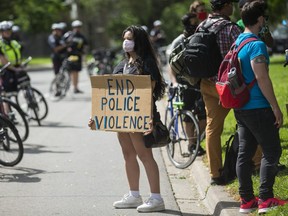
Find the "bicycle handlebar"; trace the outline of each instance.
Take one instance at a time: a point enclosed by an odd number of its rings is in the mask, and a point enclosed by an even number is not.
[[[26,67],[28,64],[32,59],[32,57],[30,56],[25,60],[21,63],[22,68],[23,67]]]
[[[9,62],[7,63],[3,66],[2,67],[0,70],[0,73],[2,73],[6,68],[10,66],[11,63]]]

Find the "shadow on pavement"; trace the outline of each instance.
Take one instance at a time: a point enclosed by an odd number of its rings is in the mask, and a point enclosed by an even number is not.
[[[47,150],[47,148],[48,146],[41,145],[35,144],[29,144],[25,143],[24,146],[24,154],[33,154],[50,153],[54,153],[52,154],[56,153],[63,154],[71,153],[71,151],[63,151]],[[52,148],[54,149],[57,147],[55,146]],[[51,147],[50,145],[49,147]]]
[[[63,128],[83,128],[83,127],[75,125],[65,125],[60,122],[53,122],[43,121],[45,122],[41,122],[41,126],[36,125],[38,124],[33,125],[29,125],[29,127],[38,127],[36,128],[40,127],[43,128],[47,127],[51,127],[52,129],[52,127]]]
[[[230,209],[240,208],[239,207],[239,202],[235,202],[222,201],[218,202],[213,213],[213,216],[219,216],[221,215],[221,211],[225,209],[225,210]]]
[[[0,182],[12,182],[31,183],[36,183],[41,181],[41,178],[34,176],[42,173],[45,173],[46,171],[38,169],[27,168],[23,167],[16,167],[10,168],[4,167],[0,167],[2,171],[7,171],[7,173],[4,173],[0,172]]]

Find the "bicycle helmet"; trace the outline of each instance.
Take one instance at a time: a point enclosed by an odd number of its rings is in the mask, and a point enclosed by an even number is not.
[[[0,24],[0,29],[1,31],[12,30],[13,23],[10,21],[2,21]]]
[[[153,26],[156,27],[157,26],[161,26],[162,24],[163,23],[159,20],[157,20],[153,22]]]
[[[15,25],[12,26],[12,31],[15,32],[19,32],[21,30],[19,26]]]
[[[60,25],[57,23],[53,23],[51,27],[51,30],[61,29],[61,25]]]
[[[74,20],[76,21],[73,21],[71,25],[73,28],[76,27],[81,27],[82,26],[82,22],[78,20]]]

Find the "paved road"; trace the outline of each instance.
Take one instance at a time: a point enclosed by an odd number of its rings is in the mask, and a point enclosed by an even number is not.
[[[24,145],[26,154],[20,164],[11,168],[0,166],[0,200],[1,216],[20,216],[59,215],[64,216],[93,215],[108,216],[115,215],[128,216],[137,215],[136,209],[117,210],[112,207],[112,203],[122,197],[128,190],[123,160],[118,142],[115,133],[90,131],[87,126],[87,122],[90,115],[91,106],[90,91],[90,82],[84,70],[80,78],[80,88],[86,92],[82,95],[76,95],[70,94],[63,100],[59,102],[54,102],[47,98],[49,105],[49,113],[47,118],[42,122],[43,126],[39,127],[36,122],[30,122],[30,136]],[[191,172],[187,170],[178,170],[172,167],[167,160],[165,150],[155,149],[154,153],[159,166],[161,177],[161,188],[167,209],[162,213],[144,214],[140,215],[209,215],[209,211],[205,207],[197,190],[195,182],[190,178]],[[32,84],[47,96],[49,83],[53,76],[52,71],[31,72]],[[143,167],[141,167],[141,193],[144,199],[149,196],[149,189]]]

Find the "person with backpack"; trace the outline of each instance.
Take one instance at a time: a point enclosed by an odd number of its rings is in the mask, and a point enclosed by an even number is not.
[[[181,74],[177,74],[172,67],[168,68],[170,75],[171,82],[173,86],[177,85],[178,83],[183,84],[189,87],[183,91],[183,99],[184,105],[183,110],[194,110],[196,103],[200,104],[198,110],[200,111],[196,113],[199,119],[199,123],[200,135],[205,130],[206,124],[206,120],[205,105],[201,93],[189,88],[190,84],[187,80],[185,80]],[[196,13],[186,13],[181,19],[182,23],[184,27],[183,33],[173,40],[171,44],[170,49],[172,50],[182,43],[186,39],[194,33],[199,23],[199,20]],[[189,137],[193,137],[194,132],[194,128],[192,123],[185,120],[184,124],[186,132]],[[193,142],[193,139],[190,138],[189,142],[188,151],[192,153],[196,146]],[[196,156],[203,156],[206,152],[200,145]],[[199,89],[199,82],[193,86]]]
[[[267,24],[266,23],[265,28],[264,28],[260,31],[258,36],[259,36],[261,40],[265,43],[267,47],[272,48],[273,44],[273,40],[274,41],[271,33]],[[259,172],[260,168],[261,161],[262,157],[262,152],[261,147],[262,146],[258,145],[257,150],[252,160],[253,160],[254,164],[254,168],[255,172]],[[241,13],[243,7],[247,2],[250,3],[256,0],[239,0],[239,8]],[[239,19],[237,22],[238,25],[244,32],[245,26],[242,19]],[[286,168],[286,166],[282,164],[278,163],[278,167],[281,171],[282,170]]]
[[[281,111],[274,92],[272,82],[269,75],[269,57],[265,43],[258,37],[259,33],[266,25],[268,17],[265,13],[266,5],[263,1],[259,0],[244,4],[241,15],[245,28],[244,32],[240,34],[235,43],[237,47],[244,41],[250,38],[255,38],[259,39],[248,43],[239,51],[238,56],[240,60],[245,83],[251,83],[251,81],[256,79],[255,83],[250,90],[250,100],[243,106],[234,110],[234,114],[237,122],[239,135],[239,150],[236,167],[236,170],[239,182],[239,193],[241,200],[240,213],[249,213],[258,208],[258,214],[265,213],[273,208],[287,204],[288,202],[275,198],[273,191],[273,187],[278,169],[277,165],[282,151],[279,134],[279,130],[283,123],[283,115]],[[252,162],[252,158],[256,151],[258,142],[262,148],[263,154],[260,169],[260,175],[259,198],[254,196],[252,177],[251,177],[253,169]]]
[[[200,88],[205,104],[207,120],[206,125],[206,149],[211,178],[210,185],[221,185],[225,184],[224,179],[220,176],[220,172],[222,168],[222,159],[221,136],[223,129],[224,125],[224,121],[230,110],[222,107],[219,103],[219,97],[216,88],[215,84],[217,80],[217,74],[209,78],[201,78]],[[218,32],[216,36],[216,41],[219,47],[222,58],[224,57],[229,50],[232,44],[236,39],[241,32],[240,28],[236,24],[231,22],[229,16],[231,16],[233,12],[233,4],[234,0],[210,0],[212,12],[208,17],[207,22],[211,22],[215,23],[209,28],[209,31],[219,25],[224,25]],[[211,59],[207,59],[207,62],[203,62],[203,64],[208,64]]]

